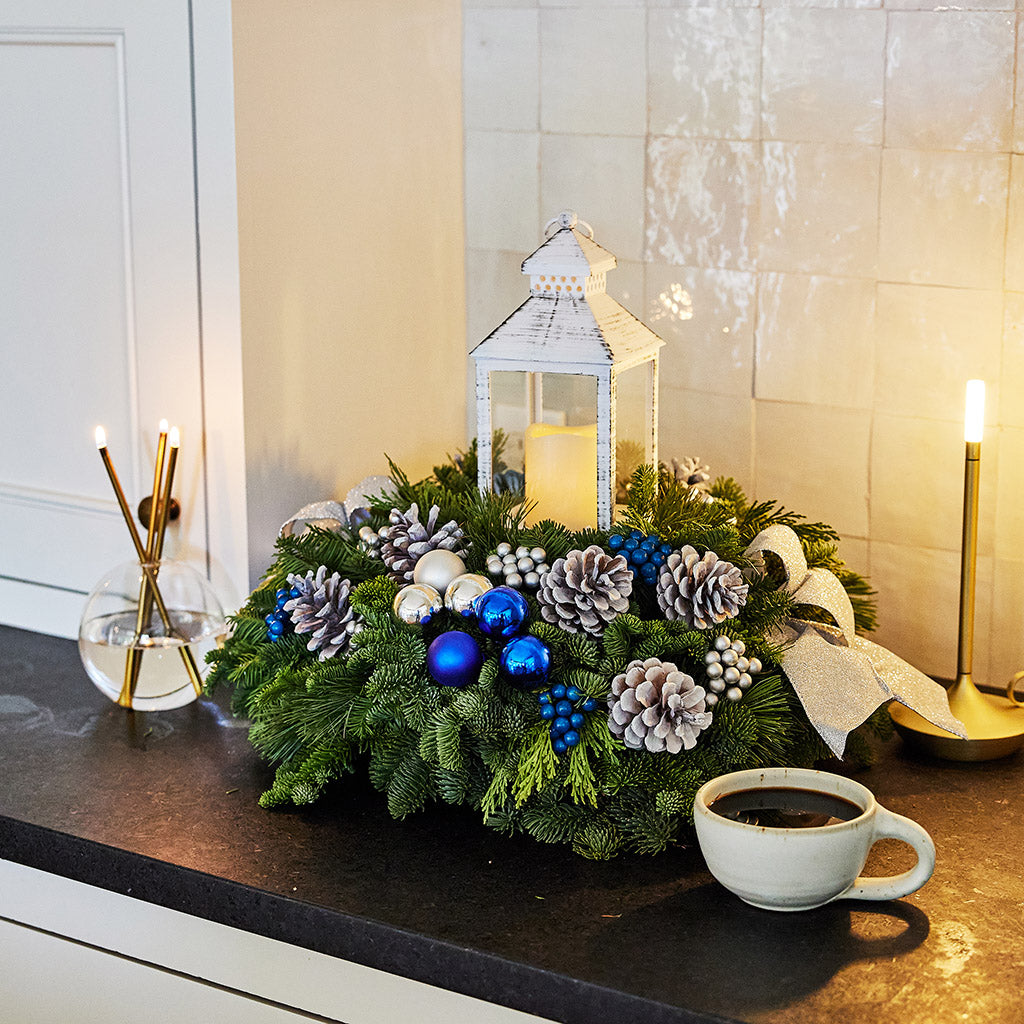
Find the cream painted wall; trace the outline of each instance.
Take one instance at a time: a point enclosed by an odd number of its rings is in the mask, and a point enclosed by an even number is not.
[[[1003,683],[1024,664],[1024,262],[1024,28],[1018,0],[711,0],[464,0],[468,345],[478,342],[527,295],[518,264],[539,242],[542,224],[570,205],[620,259],[607,290],[667,340],[662,356],[661,456],[701,455],[715,474],[732,474],[752,492],[836,525],[849,564],[869,573],[879,592],[880,641],[931,674],[955,674],[965,380],[976,375],[990,384],[983,466],[975,667],[979,680]]]
[[[233,4],[236,127],[250,566],[254,582],[269,563],[277,527],[300,506],[315,499],[340,498],[365,475],[386,471],[385,451],[414,474],[425,474],[435,460],[465,443],[464,343],[465,328],[461,94],[461,18],[459,0],[303,0],[247,0]]]

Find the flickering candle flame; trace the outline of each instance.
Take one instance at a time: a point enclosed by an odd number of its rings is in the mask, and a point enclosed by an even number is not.
[[[98,425],[95,429],[95,440],[97,449],[104,449],[106,446],[106,436],[104,428]]]
[[[967,382],[966,389],[965,414],[965,430],[964,437],[966,442],[981,442],[983,438],[984,422],[985,380],[973,379]]]
[[[166,434],[168,431],[168,421],[166,418],[162,418],[159,422],[158,427],[159,434],[160,433]]]
[[[168,444],[174,448],[180,448],[180,434],[178,426],[170,427]],[[166,429],[166,421],[162,421],[165,429]]]

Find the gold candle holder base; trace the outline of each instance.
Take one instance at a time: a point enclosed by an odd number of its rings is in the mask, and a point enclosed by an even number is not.
[[[975,762],[993,760],[1011,755],[1024,745],[1024,707],[1005,697],[982,693],[973,682],[970,673],[959,676],[949,691],[949,704],[953,715],[962,722],[967,733],[967,740],[957,737],[938,728],[908,708],[896,702],[890,705],[890,713],[897,731],[904,740],[938,758],[963,762]]]

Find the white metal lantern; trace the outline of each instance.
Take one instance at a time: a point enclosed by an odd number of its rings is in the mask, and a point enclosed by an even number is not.
[[[546,241],[523,262],[521,271],[530,278],[530,294],[526,301],[472,351],[476,366],[478,485],[484,493],[492,488],[492,436],[493,426],[491,373],[495,371],[526,372],[529,383],[525,460],[527,499],[537,503],[538,518],[553,518],[576,530],[590,525],[607,530],[612,524],[616,482],[617,381],[624,371],[646,365],[643,400],[643,452],[646,463],[657,465],[658,357],[663,341],[605,292],[606,273],[617,265],[615,256],[593,241],[593,230],[571,212],[564,212],[545,227]],[[552,426],[545,423],[542,374],[585,375],[596,379],[596,423],[580,426]]]

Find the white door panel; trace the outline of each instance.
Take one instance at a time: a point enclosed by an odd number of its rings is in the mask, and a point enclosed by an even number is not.
[[[107,568],[132,556],[131,546],[92,439],[96,424],[106,427],[112,456],[132,507],[149,490],[158,421],[166,417],[183,435],[175,492],[184,509],[167,549],[207,572],[215,560],[221,576],[234,576],[233,552],[211,551],[210,534],[245,533],[243,522],[230,531],[208,519],[235,515],[237,503],[210,495],[205,468],[204,375],[196,186],[200,164],[194,151],[192,42],[188,0],[56,2],[0,0],[0,388],[0,620],[69,636],[77,626],[69,593],[85,594]],[[30,609],[46,608],[46,587],[65,595],[50,621]],[[225,32],[219,57],[230,95],[230,34]],[[229,328],[208,343],[237,349],[238,337]],[[210,352],[212,363],[237,369],[238,361]],[[244,457],[240,448],[216,456],[238,465]],[[244,476],[232,470],[226,477],[244,489]],[[241,385],[221,378],[218,387]]]

